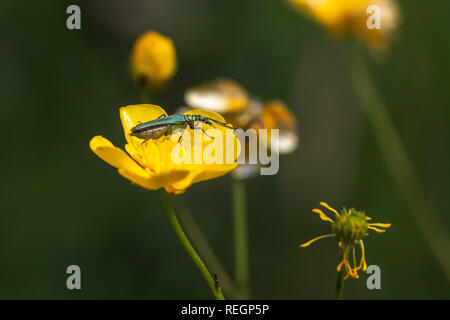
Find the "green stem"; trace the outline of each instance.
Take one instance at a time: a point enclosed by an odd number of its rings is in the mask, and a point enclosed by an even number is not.
[[[371,127],[382,154],[384,161],[413,217],[418,225],[433,254],[439,263],[448,281],[450,281],[450,242],[445,230],[443,229],[438,217],[425,196],[416,173],[399,136],[381,98],[378,94],[372,81],[359,48],[352,48],[348,53],[348,61],[351,77],[355,91],[360,101],[361,106]]]
[[[150,89],[146,87],[143,87],[141,92],[142,96],[142,98],[141,96],[142,103],[146,104],[150,104],[151,100],[151,95],[152,93]]]
[[[182,244],[185,249],[193,261],[199,269],[206,281],[210,287],[213,293],[218,300],[223,300],[225,299],[222,293],[221,289],[218,285],[215,279],[214,280],[209,271],[195,250],[192,246],[179,223],[172,205],[172,202],[169,194],[164,190],[163,193],[163,198],[167,213],[168,216],[174,230]]]
[[[247,224],[246,199],[245,181],[238,179],[233,179],[233,193],[234,217],[233,215],[234,223],[234,234],[235,256],[235,271],[236,285],[238,289],[240,299],[249,299],[249,287],[248,264],[248,247]]]
[[[337,271],[336,286],[335,291],[335,300],[342,300],[343,294],[344,282],[345,268],[341,268],[341,270],[339,271]],[[339,262],[343,260],[342,259],[344,255],[344,249],[341,249],[340,259]]]
[[[232,299],[237,296],[237,291],[228,274],[215,254],[194,218],[188,207],[186,205],[180,196],[176,198],[175,204],[178,214],[187,234],[198,251],[203,258],[205,263],[210,270],[214,270],[218,275],[220,282],[222,288],[227,297]]]

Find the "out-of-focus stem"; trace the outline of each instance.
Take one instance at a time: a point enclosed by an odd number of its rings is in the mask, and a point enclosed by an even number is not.
[[[244,180],[234,178],[233,181],[233,209],[234,213],[233,217],[234,221],[234,234],[235,256],[235,281],[239,294],[238,299],[249,299],[249,286],[248,263],[248,241],[247,218],[247,214],[246,193]]]
[[[342,300],[343,295],[344,279],[345,271],[344,269],[346,268],[341,268],[340,271],[337,271],[336,285],[335,290],[335,300]],[[341,262],[344,255],[344,248],[341,248],[340,252],[340,260]]]
[[[362,55],[360,48],[356,47],[348,49],[348,63],[351,77],[355,91],[359,99],[362,108],[371,127],[382,154],[384,161],[398,188],[413,217],[423,234],[433,254],[439,263],[448,281],[450,281],[450,241],[432,206],[426,198],[412,164],[383,102],[378,94],[372,81]]]
[[[150,104],[151,102],[151,97],[152,93],[150,88],[146,87],[142,87],[141,92],[141,99],[142,103],[146,104]]]

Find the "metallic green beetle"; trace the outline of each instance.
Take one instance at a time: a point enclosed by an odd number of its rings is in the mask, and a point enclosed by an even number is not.
[[[131,135],[140,139],[144,139],[143,143],[150,139],[157,139],[163,136],[170,135],[177,130],[184,130],[189,126],[190,129],[201,129],[208,137],[213,138],[207,134],[203,128],[195,126],[195,122],[201,122],[210,125],[215,128],[213,123],[220,125],[227,128],[234,129],[234,128],[226,123],[207,117],[199,115],[180,114],[176,114],[169,116],[162,114],[159,118],[143,123],[137,125],[131,129]],[[183,135],[182,133],[177,141],[180,142]]]

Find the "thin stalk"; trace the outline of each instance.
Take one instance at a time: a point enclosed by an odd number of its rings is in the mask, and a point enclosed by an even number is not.
[[[141,97],[142,103],[146,104],[150,104],[151,100],[151,96],[152,94],[151,89],[148,88],[144,86],[141,91]]]
[[[233,199],[234,213],[233,217],[234,223],[234,234],[235,256],[235,281],[239,294],[238,299],[248,299],[249,297],[248,252],[247,206],[246,201],[246,193],[244,180],[238,179],[233,179]]]
[[[411,214],[423,234],[426,241],[448,281],[450,282],[450,241],[435,212],[428,200],[425,196],[416,173],[399,136],[382,100],[377,92],[370,76],[360,49],[356,47],[348,50],[348,63],[352,82],[356,93],[360,101],[360,104],[372,129],[374,135],[388,169],[399,189],[400,193],[408,207]]]
[[[345,268],[341,268],[340,271],[337,271],[336,283],[335,292],[335,300],[342,300],[343,295],[344,281],[345,272]],[[345,249],[341,248],[340,252],[340,258],[339,262],[342,261],[344,254],[344,250]]]
[[[222,288],[227,297],[232,299],[237,296],[237,291],[228,274],[214,252],[189,209],[186,205],[181,197],[177,197],[175,204],[178,214],[188,236],[191,240],[193,244],[197,249],[199,253],[203,258],[205,263],[208,268],[218,274],[218,278]]]
[[[195,250],[192,246],[179,223],[172,205],[172,202],[169,194],[164,190],[163,193],[163,199],[166,209],[168,217],[176,234],[187,252],[202,274],[212,291],[217,300],[223,300],[225,299],[219,286],[217,280],[212,277],[209,271]]]

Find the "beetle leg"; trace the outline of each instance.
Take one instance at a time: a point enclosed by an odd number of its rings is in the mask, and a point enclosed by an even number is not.
[[[178,139],[178,143],[180,143],[180,147],[182,147],[182,145],[181,141],[188,125],[189,124],[185,124],[184,126],[180,128],[182,131],[179,138]]]
[[[214,140],[215,138],[207,134],[205,130],[201,127],[194,127],[192,128],[191,126],[191,129],[201,129],[205,135]]]

